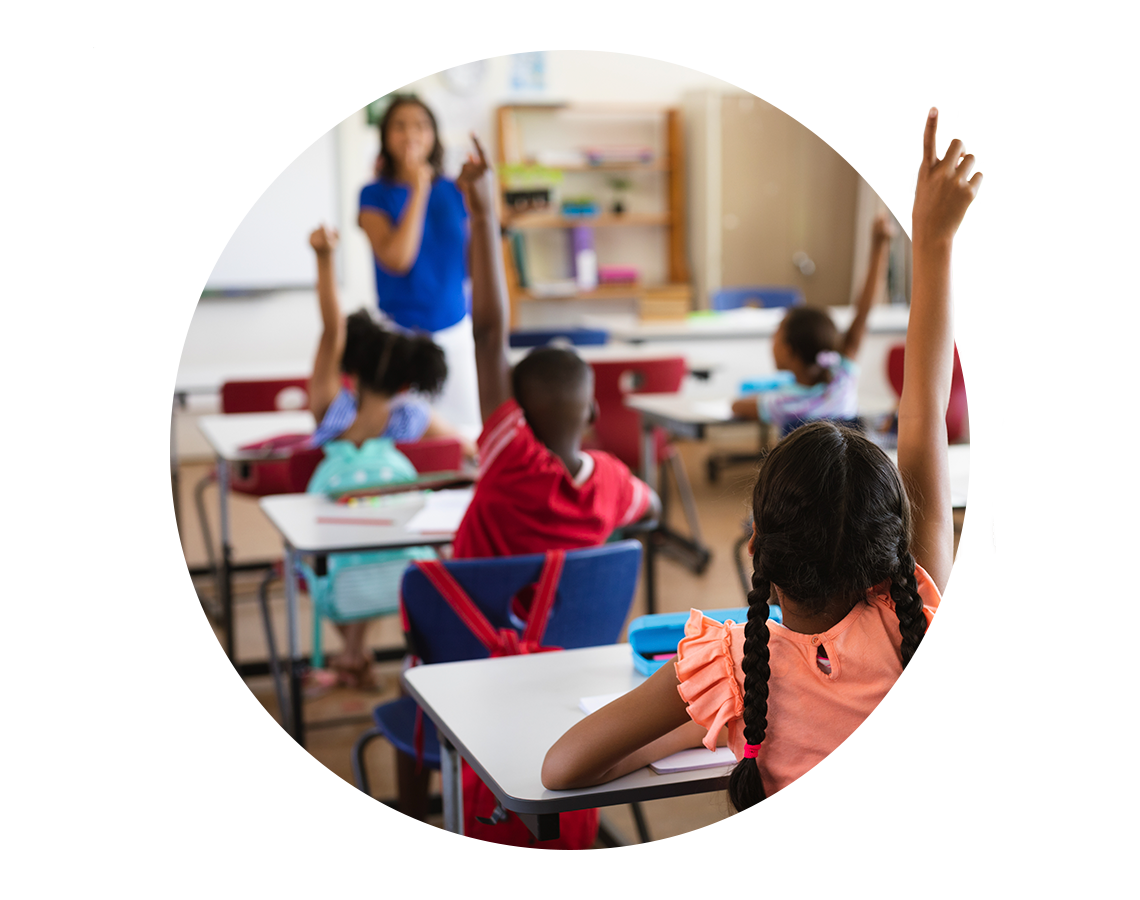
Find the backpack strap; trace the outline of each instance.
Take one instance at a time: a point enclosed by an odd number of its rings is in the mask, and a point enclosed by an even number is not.
[[[552,551],[547,553],[521,643],[518,634],[513,628],[495,629],[440,560],[419,560],[414,563],[428,579],[476,638],[480,641],[493,657],[539,652],[554,649],[542,646],[541,642],[553,604],[565,557],[565,551]]]
[[[522,652],[540,652],[544,649],[541,644],[548,622],[561,576],[565,558],[565,550],[556,550],[546,552],[543,567],[522,638],[523,645],[528,648]]]

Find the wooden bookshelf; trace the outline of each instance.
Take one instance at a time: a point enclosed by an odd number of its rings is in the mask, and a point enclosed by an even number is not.
[[[678,108],[640,105],[614,105],[523,104],[502,106],[497,111],[497,162],[503,166],[536,165],[551,171],[573,173],[579,180],[591,173],[645,173],[641,178],[660,178],[653,188],[656,195],[649,210],[627,209],[620,214],[604,208],[594,216],[566,216],[557,211],[504,213],[503,224],[524,242],[527,234],[539,229],[568,229],[579,227],[602,229],[627,228],[661,228],[665,284],[600,284],[596,290],[552,295],[522,287],[510,239],[503,242],[511,301],[511,324],[517,325],[518,304],[539,301],[574,300],[612,301],[637,299],[639,314],[648,319],[683,315],[691,309],[692,294],[685,242],[685,185],[683,130]],[[521,118],[563,116],[565,129],[579,128],[584,135],[604,133],[606,123],[621,123],[625,120],[649,119],[660,138],[653,160],[646,161],[551,164],[542,161],[542,151],[564,148],[525,145]],[[599,251],[605,240],[598,240]],[[530,256],[524,245],[521,252]]]

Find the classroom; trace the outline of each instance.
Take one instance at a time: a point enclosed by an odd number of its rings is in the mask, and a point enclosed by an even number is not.
[[[924,370],[904,357],[915,279],[912,240],[861,176],[817,136],[764,100],[697,71],[646,58],[588,51],[544,51],[480,60],[420,79],[360,110],[317,140],[272,183],[238,227],[206,284],[186,337],[172,401],[170,474],[185,562],[220,642],[255,697],[312,756],[350,784],[433,825],[482,837],[514,826],[513,835],[602,848],[687,833],[733,814],[723,786],[736,759],[722,740],[716,763],[641,766],[605,786],[551,790],[539,783],[543,749],[597,701],[670,667],[691,608],[742,623],[757,590],[752,574],[753,490],[760,462],[803,422],[818,419],[860,429],[870,453],[899,461],[901,374]],[[472,583],[512,584],[490,637],[504,644],[436,665],[408,666],[408,652],[425,657],[434,626],[451,615],[436,557],[474,564],[547,553],[518,568],[468,569]],[[488,723],[502,699],[471,694],[480,679],[541,664],[570,686],[546,734],[507,741],[463,717],[473,709]],[[549,511],[483,474],[523,464],[522,431],[560,492],[595,484],[592,514],[605,531],[567,546],[541,545]],[[965,383],[954,352],[947,356],[944,464],[950,566],[965,513],[970,448]],[[546,641],[527,627],[548,615],[552,632],[574,617],[542,587],[549,566],[554,585],[586,584],[597,633],[556,653],[527,652]],[[577,371],[590,372],[584,452],[548,418],[578,402]],[[828,335],[804,364],[790,322],[817,313],[801,331]],[[460,317],[412,297],[414,279],[449,296]],[[502,713],[542,719],[544,696],[536,688]],[[466,822],[460,799],[475,788],[491,821]],[[910,560],[910,593],[928,607],[927,575]],[[357,433],[379,456],[335,456]],[[774,398],[798,382],[814,386],[786,410]],[[420,618],[400,600],[412,588],[430,597]],[[435,759],[416,760],[425,727],[436,734]],[[844,386],[844,409],[814,403]],[[337,414],[325,454],[313,440]],[[801,612],[791,592],[770,614]],[[403,728],[414,750],[398,750],[392,733]],[[493,172],[491,209],[477,207]],[[380,310],[377,290],[400,300]],[[382,426],[365,435],[373,409]]]

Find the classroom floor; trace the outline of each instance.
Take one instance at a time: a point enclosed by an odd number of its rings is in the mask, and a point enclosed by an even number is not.
[[[292,779],[282,769],[267,739],[252,741],[225,673],[225,645],[220,629],[205,615],[193,618],[179,588],[171,527],[170,556],[170,850],[300,850],[303,846],[293,813]],[[748,464],[726,469],[711,486],[706,475],[707,444],[680,444],[698,510],[703,535],[713,554],[706,572],[697,576],[674,560],[661,558],[658,564],[658,612],[747,605],[731,551],[748,508],[750,481]],[[305,704],[307,723],[326,723],[307,730],[310,805],[320,806],[357,802],[348,761],[353,741],[369,727],[371,707],[396,695],[397,662],[375,666],[381,690],[370,692],[342,689]],[[701,794],[642,804],[656,850],[734,850],[731,811],[723,794]],[[255,501],[236,495],[230,504],[235,561],[280,557],[282,545]],[[236,651],[238,660],[267,658],[257,600],[258,575],[238,575],[235,584]],[[205,461],[184,463],[180,470],[184,555],[187,566],[203,565],[206,556],[193,501],[193,486],[212,468]],[[395,796],[393,750],[380,739],[369,746],[368,773],[376,796]],[[970,512],[955,513],[954,590],[970,587]],[[358,827],[320,833],[325,850],[366,850],[364,830]],[[629,806],[612,806],[601,813],[630,846],[638,843]],[[401,643],[398,616],[378,620],[368,638],[376,648]],[[269,677],[249,681],[251,692],[273,721],[279,720]],[[285,637],[285,592],[279,582],[270,595],[279,648]],[[307,653],[312,642],[311,609],[302,593],[302,646]],[[212,488],[206,494],[214,542],[218,540],[217,497]],[[442,819],[429,817],[428,840],[442,849]],[[630,617],[644,614],[643,587],[639,587]],[[685,529],[678,503],[669,518],[682,533]],[[325,625],[325,646],[336,649],[336,633]],[[432,793],[439,793],[438,775],[433,781]]]

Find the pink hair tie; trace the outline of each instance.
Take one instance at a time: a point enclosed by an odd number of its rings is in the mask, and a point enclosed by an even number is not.
[[[747,744],[746,742],[743,757],[745,759],[753,759],[757,757],[762,744]]]

